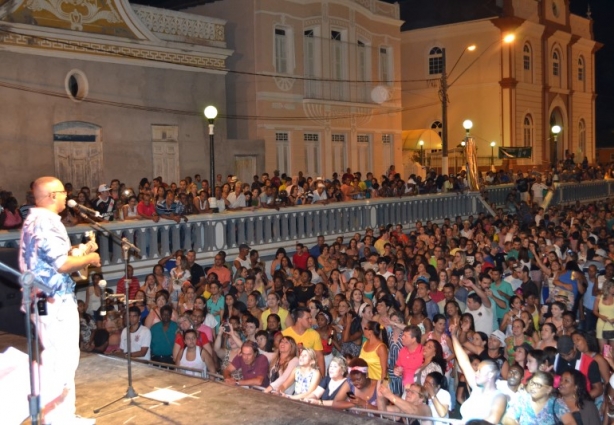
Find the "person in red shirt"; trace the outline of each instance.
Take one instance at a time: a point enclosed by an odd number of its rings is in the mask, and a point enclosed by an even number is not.
[[[414,374],[421,366],[423,362],[422,345],[420,344],[422,333],[419,327],[415,325],[410,325],[405,328],[401,337],[403,347],[400,351],[393,371],[396,376],[402,377],[403,386],[405,387],[410,384],[414,383]]]
[[[116,290],[117,290],[117,294],[125,294],[126,290],[126,280],[129,280],[129,299],[134,301],[136,294],[140,288],[140,284],[139,279],[133,276],[133,267],[129,265],[127,269],[127,276],[123,277],[118,282]]]
[[[297,250],[292,259],[292,261],[295,267],[302,270],[307,270],[307,260],[310,255],[308,250],[302,243],[297,243],[296,246]]]
[[[158,222],[160,218],[156,212],[156,207],[153,202],[151,202],[151,193],[143,193],[143,200],[140,201],[137,206],[137,211],[139,215],[146,219],[150,219],[154,221],[154,222]]]

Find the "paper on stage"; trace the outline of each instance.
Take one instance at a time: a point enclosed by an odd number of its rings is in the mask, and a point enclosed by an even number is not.
[[[191,395],[184,393],[166,388],[161,388],[146,394],[141,394],[145,397],[163,402],[173,403],[186,397],[188,397]]]

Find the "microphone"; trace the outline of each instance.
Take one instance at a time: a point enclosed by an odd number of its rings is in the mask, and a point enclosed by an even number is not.
[[[99,212],[87,207],[78,204],[75,200],[72,199],[67,201],[67,206],[71,208],[76,209],[80,212],[88,215],[92,215],[92,216],[101,218],[102,217],[100,213]]]
[[[101,307],[100,316],[106,316],[106,308],[105,293],[105,289],[107,285],[107,281],[105,280],[101,280],[97,283],[101,289]]]

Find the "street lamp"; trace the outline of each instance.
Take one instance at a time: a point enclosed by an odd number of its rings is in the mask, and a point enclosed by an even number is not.
[[[494,147],[496,146],[496,142],[495,141],[491,141],[490,143],[491,149],[491,166],[494,166]]]
[[[551,131],[553,135],[554,146],[553,163],[553,169],[556,170],[558,162],[558,157],[557,159],[558,151],[558,136],[562,129],[559,125],[556,125],[552,126]]]
[[[446,69],[446,49],[442,47],[442,68],[440,90],[440,97],[442,108],[442,174],[447,175],[448,173],[448,133],[447,118],[448,96],[448,75]],[[471,45],[465,48],[457,60],[450,73],[451,74],[454,69],[458,64],[463,56],[468,51],[472,52],[476,50],[476,45]]]
[[[420,157],[421,165],[424,166],[424,150],[423,152],[424,141],[422,140],[419,141],[420,149]]]
[[[209,105],[204,110],[204,114],[208,121],[209,125],[209,137],[210,147],[209,151],[210,155],[210,180],[211,196],[213,196],[213,192],[215,187],[215,171],[214,148],[214,122],[218,112],[216,107]]]

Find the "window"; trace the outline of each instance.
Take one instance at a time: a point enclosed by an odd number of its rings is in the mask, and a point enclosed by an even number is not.
[[[321,174],[320,147],[319,134],[315,133],[305,133],[304,136],[305,158],[306,168],[306,174],[309,176],[316,176]]]
[[[391,85],[393,80],[392,75],[392,56],[390,48],[382,47],[380,49],[380,81],[389,85]]]
[[[288,42],[285,28],[284,29],[275,28],[275,69],[277,73],[284,74],[288,73],[288,56],[287,52]]]
[[[346,140],[345,134],[332,134],[331,137],[333,153],[332,159],[333,167],[333,172],[343,173],[347,167]]]
[[[578,80],[581,82],[583,82],[585,78],[585,69],[584,60],[582,56],[580,56],[578,60]]]
[[[357,137],[358,163],[358,171],[365,175],[370,171],[372,167],[371,163],[372,159],[371,145],[370,140],[371,140],[370,135],[366,134],[358,134]]]
[[[370,101],[370,92],[368,89],[368,82],[369,78],[368,71],[369,67],[368,62],[368,51],[367,47],[364,43],[359,40],[357,43],[357,81],[358,79],[357,88],[357,93],[358,101],[363,101],[367,102]]]
[[[433,47],[429,53],[429,75],[435,75],[443,73],[443,53],[442,49],[438,47]]]
[[[285,173],[291,173],[290,164],[290,157],[291,159],[290,151],[289,134],[286,132],[276,132],[275,135],[276,144],[277,160],[277,168],[280,172]]]
[[[524,119],[523,128],[523,138],[524,146],[532,146],[533,144],[533,121],[531,115],[527,114]]]
[[[346,79],[346,72],[345,67],[346,63],[345,52],[345,46],[343,41],[341,32],[333,30],[331,33],[331,44],[330,42],[331,60],[330,64],[331,70],[331,77],[335,80],[342,80]],[[347,82],[341,83],[331,83],[331,92],[332,100],[347,100],[346,97],[348,91],[346,87]]]
[[[431,125],[431,129],[436,132],[439,136],[441,138],[442,138],[442,134],[443,126],[442,122],[438,121],[434,121]]]
[[[529,45],[525,44],[523,48],[523,67],[525,71],[529,71],[531,70],[532,60],[531,49]]]
[[[304,30],[304,71],[306,79],[305,82],[305,89],[306,97],[311,98],[319,98],[321,90],[321,87],[318,81],[313,77],[317,77],[316,70],[317,57],[316,50],[316,41],[314,29]]]
[[[580,118],[579,125],[579,148],[582,152],[583,155],[586,156],[586,125],[584,120]],[[579,158],[579,160],[583,159],[584,158]]]
[[[560,57],[559,52],[555,50],[552,55],[552,72],[553,76],[558,77],[560,76]]]

